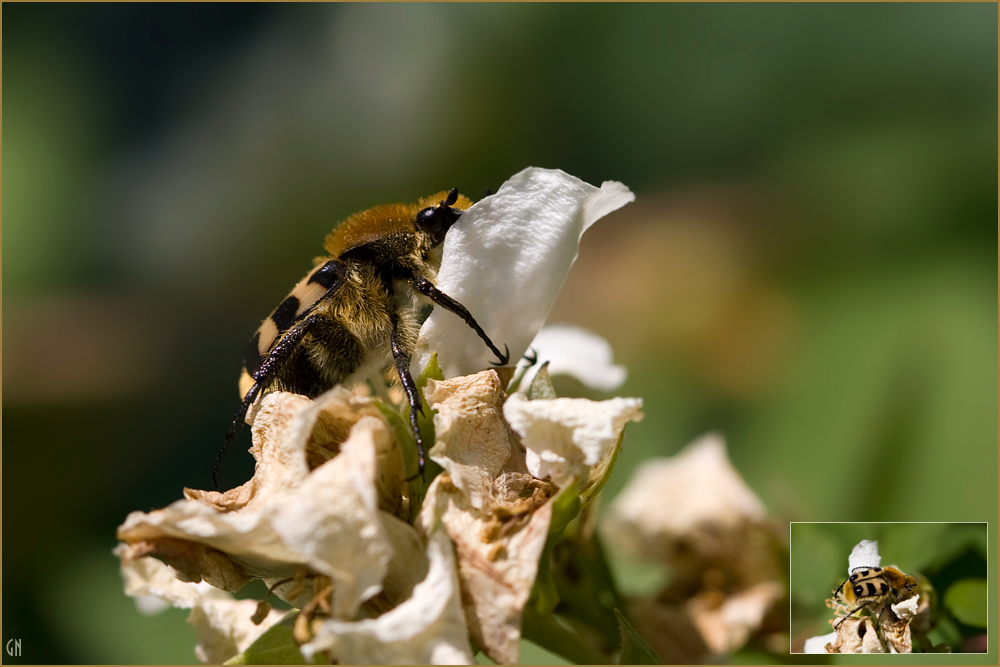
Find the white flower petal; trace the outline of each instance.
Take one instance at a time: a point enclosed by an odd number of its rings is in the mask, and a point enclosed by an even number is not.
[[[892,610],[898,618],[905,621],[914,618],[919,612],[919,601],[920,595],[918,594],[910,598],[899,603],[890,605]]]
[[[579,239],[583,232],[598,219],[634,200],[634,196],[623,184],[605,181],[599,189],[559,170],[528,168],[508,179],[495,194],[480,201],[463,214],[446,236],[437,287],[466,307],[500,350],[507,346],[512,360],[521,357],[545,320],[578,252]],[[496,358],[462,319],[437,307],[423,326],[411,366],[415,375],[425,367],[432,352],[438,351],[438,362],[446,378],[473,373],[486,368]]]
[[[121,569],[125,585],[125,593],[131,597],[151,596],[171,603],[174,607],[190,609],[205,598],[232,599],[231,595],[201,582],[197,584],[179,580],[171,568],[158,560],[149,558],[123,559]],[[119,544],[112,552],[121,559],[129,548],[124,544]]]
[[[827,654],[825,647],[828,643],[832,643],[836,641],[837,637],[837,632],[832,632],[826,635],[810,637],[805,642],[803,652],[809,654]]]
[[[391,439],[387,428],[374,418],[367,417],[359,421],[348,440],[342,445],[340,454],[315,470],[306,479],[297,493],[262,517],[270,526],[277,538],[317,570],[331,577],[334,582],[334,615],[347,618],[356,611],[359,604],[379,592],[392,554],[391,546],[383,528],[374,485],[376,448],[372,446],[375,438]]]
[[[313,640],[302,646],[303,655],[309,660],[318,651],[328,651],[343,664],[474,664],[461,604],[461,598],[452,544],[444,530],[438,530],[430,537],[427,548],[429,567],[426,578],[414,588],[412,597],[377,618],[351,622],[329,620],[320,625]]]
[[[474,508],[464,491],[446,481],[446,475],[440,475],[432,483],[421,511],[420,522],[425,530],[438,530],[437,526],[442,525],[455,544],[462,590],[462,603],[472,637],[484,652],[498,664],[515,664],[519,661],[522,615],[534,584],[552,518],[552,501],[546,502],[533,510],[523,507],[520,514],[512,514],[518,508],[494,498],[494,508],[511,509],[506,531],[495,515]]]
[[[879,567],[881,562],[877,541],[867,540],[863,540],[854,546],[849,557],[849,562],[848,575],[852,574],[855,570],[865,568]]]
[[[625,366],[614,364],[612,346],[602,337],[584,328],[571,325],[546,325],[537,334],[529,347],[535,354],[537,362],[526,371],[520,385],[520,390],[526,390],[540,367],[547,361],[550,375],[567,375],[573,377],[586,386],[601,391],[613,391],[624,383],[628,374]]]
[[[504,415],[510,425],[521,437],[526,450],[526,463],[530,473],[539,479],[549,477],[562,487],[575,479],[581,480],[588,467],[593,467],[612,449],[628,421],[639,421],[642,417],[642,403],[641,399],[616,397],[605,401],[593,401],[586,399],[562,398],[530,401],[520,394],[513,394],[504,405]]]

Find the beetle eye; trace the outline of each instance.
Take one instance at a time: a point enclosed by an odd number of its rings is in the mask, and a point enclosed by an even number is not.
[[[437,207],[428,207],[419,212],[416,219],[417,226],[422,230],[432,234],[440,232],[445,222],[441,209]]]
[[[437,206],[425,208],[417,214],[415,222],[417,228],[431,235],[435,246],[443,241],[448,230],[462,215],[463,211],[451,207],[448,202],[452,200],[452,196],[451,195]],[[457,189],[452,191],[457,198]]]

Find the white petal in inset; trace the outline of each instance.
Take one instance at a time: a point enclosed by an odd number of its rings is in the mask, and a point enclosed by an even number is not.
[[[521,394],[513,394],[504,405],[504,415],[511,427],[520,435],[526,451],[526,466],[534,477],[541,479],[549,477],[562,488],[574,480],[582,481],[589,468],[595,466],[612,451],[628,421],[640,421],[643,417],[641,399],[616,397],[605,401],[593,401],[586,399],[562,398],[530,401]]]
[[[314,639],[302,647],[302,653],[308,660],[319,651],[327,651],[342,664],[475,664],[462,609],[453,545],[444,530],[437,530],[429,539],[427,549],[429,567],[426,578],[413,589],[412,597],[377,618],[353,622],[330,620],[318,625]]]
[[[449,231],[444,242],[441,266],[436,283],[439,289],[465,306],[500,350],[507,346],[512,361],[522,356],[543,324],[578,253],[580,235],[597,220],[635,199],[633,194],[622,183],[607,181],[599,189],[559,170],[528,168],[508,179],[494,195],[485,198],[468,209]],[[461,318],[436,307],[421,329],[419,341],[410,366],[415,376],[425,367],[432,353],[437,350],[439,365],[446,378],[474,373],[489,367],[496,357]]]
[[[826,645],[835,642],[837,638],[837,632],[832,632],[826,635],[810,637],[805,642],[803,652],[809,654],[827,654]]]
[[[899,603],[890,605],[892,610],[900,620],[909,620],[916,616],[919,612],[919,601],[920,595],[918,594],[910,598]]]
[[[849,557],[849,563],[848,574],[852,574],[855,570],[866,568],[879,567],[881,562],[878,547],[878,542],[870,540],[863,540],[854,546]]]
[[[614,391],[624,383],[628,374],[625,366],[614,364],[612,346],[602,337],[584,328],[571,325],[546,325],[536,335],[529,347],[538,361],[526,371],[520,385],[521,390],[526,390],[542,364],[549,362],[548,372],[552,375],[566,375],[576,379],[589,388],[601,391]]]

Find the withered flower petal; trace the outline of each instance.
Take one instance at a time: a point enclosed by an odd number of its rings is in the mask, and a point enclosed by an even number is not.
[[[455,569],[455,558],[452,544],[444,531],[438,530],[429,537],[427,549],[428,570],[425,578],[413,588],[412,596],[377,618],[352,622],[333,619],[316,623],[314,639],[302,646],[303,655],[309,658],[320,652],[327,652],[343,664],[474,664],[473,656],[461,604],[461,595]]]
[[[179,580],[168,566],[153,558],[126,559],[124,553],[127,547],[121,543],[114,551],[123,561],[122,572],[125,582],[125,593],[138,599],[148,596],[154,596],[177,607],[191,609],[188,621],[198,631],[199,643],[194,650],[201,662],[219,664],[245,650],[261,635],[282,618],[283,612],[272,610],[257,624],[251,620],[258,604],[252,600],[237,600],[230,594],[204,583],[192,583]]]
[[[390,523],[394,532],[412,529],[380,509],[379,477],[387,475],[401,484],[401,466],[392,459],[399,454],[387,425],[375,410],[338,387],[314,401],[278,391],[264,396],[253,430],[254,444],[252,452],[259,462],[254,478],[236,493],[222,494],[188,492],[188,498],[151,513],[133,512],[119,529],[119,539],[131,545],[126,556],[152,555],[164,558],[191,580],[204,579],[224,589],[236,590],[250,578],[260,578],[269,584],[277,584],[276,593],[298,607],[316,593],[309,584],[309,572],[328,577],[334,582],[333,614],[349,619],[363,602],[381,590],[395,549],[386,529]],[[324,444],[324,434],[336,429],[338,420],[351,435],[337,447],[340,453],[310,471],[306,451]],[[409,559],[416,575],[423,572],[422,558]]]

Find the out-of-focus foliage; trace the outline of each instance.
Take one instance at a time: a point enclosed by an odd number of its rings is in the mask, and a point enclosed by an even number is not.
[[[793,650],[801,652],[805,638],[830,633],[829,621],[836,617],[823,603],[848,576],[848,558],[854,546],[863,539],[878,540],[882,567],[894,565],[918,581],[918,594],[932,597],[931,621],[935,626],[927,636],[932,645],[947,644],[954,653],[986,651],[985,613],[987,601],[986,576],[989,561],[987,523],[792,523],[791,528],[791,626]],[[921,648],[929,652],[929,645]]]
[[[986,628],[988,623],[987,596],[987,582],[985,578],[969,578],[958,581],[950,586],[944,598],[944,604],[958,621],[973,627]]]
[[[643,458],[674,453],[704,431],[724,431],[733,462],[775,516],[802,521],[997,521],[997,347],[996,227],[997,7],[991,4],[555,5],[113,5],[4,5],[6,302],[7,572],[4,588],[5,636],[23,639],[23,662],[193,662],[193,634],[177,613],[141,618],[121,592],[112,549],[114,530],[129,510],[164,506],[184,487],[206,488],[232,412],[243,347],[257,325],[308,268],[334,222],[357,210],[457,186],[475,199],[526,165],[562,168],[590,182],[619,179],[637,193],[637,202],[590,231],[550,321],[580,323],[607,338],[632,375],[620,394],[644,397],[647,417],[630,432],[605,496],[615,495]],[[841,572],[849,548],[817,541],[809,577]],[[221,475],[227,486],[249,478],[251,458],[240,451],[228,456]],[[914,569],[934,570],[923,551],[906,548]],[[997,572],[991,559],[989,599],[995,609]]]

